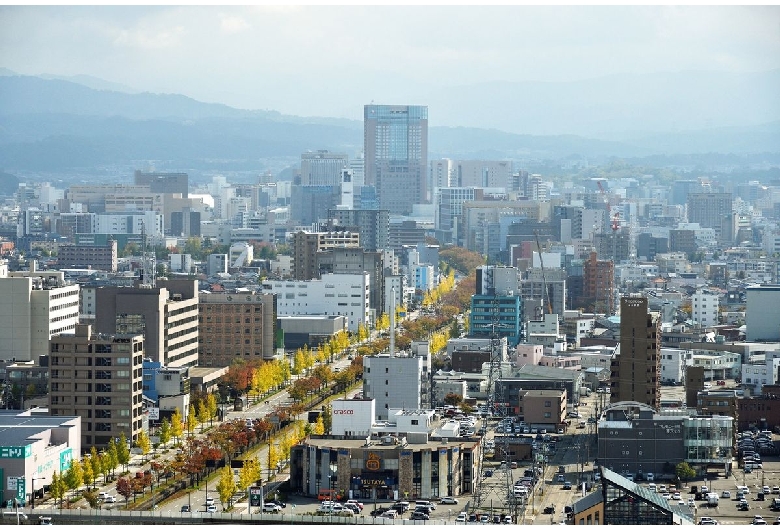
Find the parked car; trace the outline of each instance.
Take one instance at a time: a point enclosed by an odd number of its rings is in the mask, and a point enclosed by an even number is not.
[[[465,512],[460,512],[458,516],[456,517],[455,522],[458,523],[465,523],[467,519],[467,513]]]
[[[458,500],[453,497],[442,497],[440,500],[440,504],[458,504]]]
[[[207,506],[205,511],[208,513],[216,513],[217,509],[216,505],[210,505],[208,506]]]
[[[411,514],[410,519],[411,520],[429,520],[430,516],[426,513],[418,511],[416,511]]]
[[[189,505],[183,505],[181,508],[181,513],[190,513],[191,511],[191,509]]]
[[[278,513],[282,511],[282,507],[272,502],[268,502],[270,503],[264,503],[262,511],[264,512],[273,513]]]

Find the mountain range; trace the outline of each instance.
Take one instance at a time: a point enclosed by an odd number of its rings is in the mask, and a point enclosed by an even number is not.
[[[574,83],[497,84],[461,87],[429,96],[429,158],[530,160],[537,159],[636,157],[688,154],[721,153],[741,156],[780,152],[780,69],[760,74],[735,74],[689,73],[612,77]],[[296,160],[305,151],[323,149],[355,155],[362,150],[362,125],[360,121],[334,118],[289,116],[272,111],[235,109],[226,105],[200,102],[182,95],[141,92],[92,77],[21,76],[0,67],[0,169],[9,172],[51,172],[154,161],[162,167],[206,169],[264,170],[261,160],[276,159]],[[452,123],[461,118],[463,126],[437,126],[434,117],[438,115]],[[491,129],[466,125],[496,123]],[[559,135],[554,131],[575,131]]]

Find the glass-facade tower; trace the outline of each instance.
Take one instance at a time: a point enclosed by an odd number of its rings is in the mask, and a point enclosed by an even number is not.
[[[428,203],[427,174],[428,125],[428,106],[394,105],[364,105],[364,116],[365,185],[375,187],[379,201],[379,208],[389,210],[391,214],[409,215],[412,211],[412,204]]]

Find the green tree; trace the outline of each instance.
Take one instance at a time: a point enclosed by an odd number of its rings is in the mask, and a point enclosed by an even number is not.
[[[186,423],[187,421],[187,431],[189,435],[192,435],[194,431],[197,426],[197,420],[196,413],[194,405],[191,404],[189,408]]]
[[[217,415],[218,409],[218,405],[216,397],[214,393],[209,393],[206,399],[206,407],[208,414],[208,418],[212,419]]]
[[[444,399],[445,404],[454,406],[458,406],[462,403],[463,399],[462,395],[453,393],[448,393]]]
[[[160,442],[163,446],[167,444],[170,440],[172,435],[171,430],[171,425],[168,418],[164,418],[161,424],[158,434]]]
[[[87,453],[82,459],[83,477],[83,481],[85,485],[90,486],[94,486],[95,481],[95,477],[91,460],[91,454]]]
[[[209,418],[207,406],[203,400],[198,401],[197,415],[197,419],[201,426],[201,433],[202,433],[206,423]]]
[[[239,489],[244,490],[261,478],[260,462],[255,458],[254,458],[244,460],[244,464],[239,473]]]
[[[67,487],[62,476],[55,471],[52,477],[52,481],[50,487],[50,493],[54,499],[59,499],[60,503],[60,509],[62,509],[62,504],[64,496],[67,490]]]
[[[97,480],[103,472],[103,464],[102,460],[95,447],[93,445],[90,450],[90,463],[92,467],[94,479],[96,482]]]
[[[174,438],[176,443],[178,444],[184,432],[184,424],[182,418],[181,413],[177,407],[173,413],[171,417],[171,434]]]
[[[227,505],[229,505],[230,501],[237,490],[233,475],[232,469],[228,466],[221,467],[219,474],[219,481],[216,488],[219,495],[221,504],[223,505],[223,511]]]
[[[675,468],[675,471],[679,480],[685,481],[686,483],[696,477],[696,473],[695,469],[686,462],[683,461],[677,464]]]
[[[142,455],[146,456],[151,450],[151,442],[147,433],[145,430],[141,430],[138,435],[136,442],[136,446],[142,451]]]
[[[120,465],[119,452],[119,448],[117,443],[115,443],[114,439],[111,439],[108,445],[107,449],[104,454],[104,458],[105,460],[104,464],[110,471],[113,478],[116,468]],[[129,455],[129,449],[128,452]]]
[[[129,464],[131,455],[128,442],[124,432],[122,432],[120,436],[120,440],[116,447],[116,452],[117,462],[124,467],[124,471],[127,471],[127,467]]]
[[[79,461],[74,459],[71,462],[70,466],[64,474],[64,483],[69,491],[74,491],[83,485],[83,470],[82,465]]]

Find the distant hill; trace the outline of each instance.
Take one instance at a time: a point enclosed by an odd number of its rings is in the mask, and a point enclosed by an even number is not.
[[[257,170],[259,159],[274,157],[295,159],[308,150],[326,149],[353,155],[362,150],[362,122],[332,118],[286,116],[274,111],[249,111],[218,104],[205,103],[177,94],[132,93],[92,88],[68,80],[8,75],[0,70],[0,167],[10,171],[53,171],[121,164],[132,165],[144,160],[167,161],[169,165],[183,168]],[[556,159],[574,156],[589,158],[610,157],[642,157],[665,154],[722,152],[738,154],[780,151],[780,120],[775,122],[670,133],[635,133],[618,141],[592,138],[578,135],[521,135],[494,129],[431,126],[429,130],[429,156],[471,159]],[[100,86],[100,80],[89,78],[91,85]]]
[[[14,175],[0,171],[0,196],[10,196],[16,193],[18,186],[20,182],[19,178]]]

